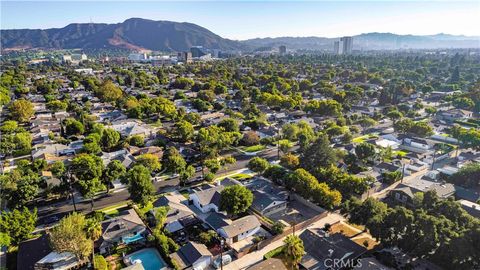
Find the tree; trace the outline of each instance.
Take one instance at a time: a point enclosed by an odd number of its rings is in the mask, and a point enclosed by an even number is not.
[[[67,109],[68,105],[67,103],[59,100],[52,100],[47,103],[46,106],[49,110],[54,111],[52,112],[64,111]]]
[[[372,144],[365,142],[363,142],[361,143],[355,147],[355,152],[358,158],[362,160],[366,160],[373,157],[375,154],[375,146]]]
[[[250,146],[259,144],[260,140],[260,138],[258,134],[254,131],[248,131],[244,133],[242,138],[241,141],[243,145]]]
[[[71,170],[78,179],[78,185],[79,185],[81,194],[86,198],[90,198],[92,207],[93,208],[94,197],[97,192],[101,191],[104,187],[100,179],[101,179],[102,174],[104,167],[102,159],[98,156],[86,154],[80,154],[72,160]]]
[[[213,230],[209,230],[206,232],[202,232],[199,234],[199,238],[200,242],[201,243],[208,246],[211,246],[213,242],[217,239],[217,233]]]
[[[161,169],[161,164],[158,157],[157,156],[153,154],[152,154],[149,153],[138,156],[136,159],[136,163],[143,166],[148,169],[152,172],[156,171]]]
[[[14,101],[13,101],[9,107],[10,113],[11,118],[20,122],[28,122],[33,116],[35,112],[33,104],[29,101],[24,99],[18,99]]]
[[[64,120],[65,129],[65,133],[68,135],[79,135],[83,134],[85,130],[83,124],[79,121],[75,119],[71,118],[68,118]]]
[[[457,172],[449,177],[448,176],[448,181],[454,184],[469,188],[475,188],[480,187],[480,164],[478,163],[471,163],[464,166]]]
[[[63,176],[66,170],[65,168],[65,164],[61,161],[56,161],[50,165],[49,168],[49,169],[55,177],[60,178]]]
[[[144,137],[140,135],[135,135],[128,137],[126,141],[130,146],[143,147],[145,144]]]
[[[108,264],[104,257],[102,255],[96,254],[94,257],[94,270],[108,270]]]
[[[282,223],[278,221],[275,221],[272,226],[272,232],[276,235],[283,233],[284,229],[285,229],[285,225]]]
[[[154,212],[155,216],[155,226],[154,230],[161,231],[167,221],[168,211],[169,213],[170,208],[167,206],[163,206],[155,208]]]
[[[278,141],[278,146],[281,151],[285,154],[289,152],[289,150],[293,145],[289,140],[285,139],[281,140]]]
[[[237,120],[232,118],[226,118],[219,122],[218,126],[223,128],[225,131],[230,132],[239,132],[239,125]]]
[[[86,230],[86,219],[82,214],[74,213],[63,218],[50,232],[50,244],[53,250],[59,253],[65,252],[69,252],[75,255],[78,259],[82,260],[86,258],[91,254],[93,247],[93,243],[92,239],[88,238]]]
[[[180,141],[185,142],[186,142],[193,138],[194,134],[194,128],[192,124],[191,123],[184,120],[179,120],[175,125],[175,132],[176,136]]]
[[[32,232],[35,230],[35,226],[37,221],[37,210],[35,209],[32,211],[25,207],[21,209],[15,209],[11,211],[2,211],[0,218],[0,231],[6,235],[4,241],[8,241],[15,246],[16,246],[21,242],[28,239],[32,236]]]
[[[187,166],[185,169],[179,173],[180,183],[182,186],[186,183],[194,176],[195,172],[195,168],[191,165]]]
[[[17,132],[18,128],[19,128],[18,123],[17,121],[11,120],[5,120],[0,128],[0,131],[4,133],[5,134],[11,134]]]
[[[280,165],[291,170],[294,170],[298,168],[300,164],[300,162],[299,157],[291,153],[287,153],[280,158]]]
[[[167,171],[173,173],[177,173],[181,172],[186,169],[187,164],[185,160],[181,154],[174,146],[168,148],[164,156],[164,166]]]
[[[320,135],[316,140],[303,151],[300,157],[300,162],[306,170],[312,171],[318,167],[325,167],[335,163],[337,159],[336,154],[334,150],[330,145],[330,143],[326,135]]]
[[[82,152],[90,154],[97,154],[101,152],[102,151],[100,145],[101,135],[97,133],[91,133],[84,139],[83,144]]]
[[[108,102],[113,102],[118,100],[122,98],[123,94],[122,90],[111,81],[107,80],[95,91],[96,95],[103,101]]]
[[[149,169],[141,165],[136,165],[128,171],[127,176],[129,183],[128,189],[133,202],[138,203],[142,205],[146,205],[151,198],[155,191],[151,178]]]
[[[215,174],[219,171],[221,167],[220,160],[216,158],[211,159],[205,160],[204,165],[208,168],[211,173]]]
[[[293,235],[289,235],[284,239],[285,249],[285,254],[290,263],[295,266],[296,269],[299,262],[300,262],[304,255],[305,254],[303,242],[300,238],[299,236],[295,235],[291,234]]]
[[[221,193],[220,196],[220,211],[226,211],[230,215],[237,215],[246,211],[251,205],[253,201],[253,195],[251,191],[244,186],[239,185],[227,186]]]
[[[270,165],[270,163],[265,159],[258,157],[253,157],[249,162],[247,166],[251,170],[258,173],[263,173]]]
[[[109,192],[109,189],[112,182],[123,177],[126,173],[126,169],[124,165],[118,160],[113,160],[108,164],[103,173],[103,177],[102,178],[104,184],[107,188],[107,192]]]
[[[396,110],[393,110],[389,112],[388,111],[387,115],[394,123],[397,120],[402,118],[403,116],[403,115],[400,111]]]
[[[101,138],[101,141],[100,141],[103,148],[104,149],[108,151],[112,150],[118,145],[120,138],[120,134],[116,130],[108,128],[107,128],[103,130]]]

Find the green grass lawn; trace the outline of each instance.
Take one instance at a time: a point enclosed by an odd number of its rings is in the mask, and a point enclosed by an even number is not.
[[[189,199],[189,192],[186,190],[184,190],[179,193],[183,194],[181,195],[187,199]]]
[[[100,210],[98,211],[102,212],[107,215],[112,217],[115,216],[119,215],[120,211],[128,207],[128,200],[127,202],[123,202],[113,205],[107,207]]]
[[[353,143],[360,143],[364,142],[369,139],[378,138],[378,136],[374,134],[368,134],[366,135],[360,136],[353,139],[352,140]]]
[[[243,150],[247,152],[257,152],[265,149],[267,147],[264,145],[259,145],[261,144],[257,145],[256,145],[245,147],[241,150]]]
[[[154,203],[150,202],[148,204],[143,207],[139,207],[138,209],[139,213],[143,216],[145,216],[145,214],[149,211],[153,209],[153,204]]]
[[[397,150],[399,151],[394,151],[393,154],[394,156],[398,156],[403,157],[407,155],[408,153],[408,152],[401,150]]]
[[[237,174],[230,177],[236,180],[239,180],[248,179],[252,177],[251,175],[242,173]]]

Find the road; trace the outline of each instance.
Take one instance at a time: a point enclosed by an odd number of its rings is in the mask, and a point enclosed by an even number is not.
[[[74,209],[71,199],[62,202],[58,202],[50,205],[44,206],[38,208],[38,220],[37,224],[44,224],[46,219],[52,216],[60,218],[74,211]],[[94,200],[94,206],[93,210],[97,210],[129,200],[130,196],[127,190],[122,190],[122,191],[106,194]],[[236,158],[237,162],[231,166],[225,171],[223,170],[218,173],[218,176],[224,175],[234,171],[247,167],[248,161],[254,156],[237,153],[233,155]],[[173,190],[177,188],[179,184],[179,179],[177,178],[167,180],[154,182],[154,186],[157,194],[159,194]],[[271,148],[261,152],[257,156],[271,160],[277,157],[277,148]],[[91,205],[89,201],[85,201],[81,202],[77,202],[76,207],[78,212],[87,213],[91,211]],[[200,176],[202,172],[197,172],[195,176]]]

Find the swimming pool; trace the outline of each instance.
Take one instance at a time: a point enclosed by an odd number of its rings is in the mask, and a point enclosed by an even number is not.
[[[146,248],[133,253],[126,256],[128,261],[132,263],[133,264],[136,260],[140,260],[145,270],[157,270],[166,269],[166,264],[162,258],[157,250],[153,248]]]

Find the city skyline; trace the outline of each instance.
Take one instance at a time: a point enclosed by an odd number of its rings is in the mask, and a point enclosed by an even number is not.
[[[325,1],[315,2],[253,2],[249,1],[239,2],[228,1],[206,2],[130,2],[56,1],[52,2],[36,1],[31,2],[17,1],[2,1],[1,29],[20,29],[27,28],[34,29],[61,28],[71,23],[119,23],[129,18],[135,17],[156,20],[164,20],[195,23],[223,37],[236,40],[256,38],[293,36],[298,37],[312,36],[327,37],[353,36],[364,33],[377,32],[419,35],[431,35],[442,33],[455,35],[480,36],[480,28],[476,27],[476,18],[480,12],[480,3],[476,1],[431,2],[427,1],[410,1],[406,2],[390,1],[381,1],[369,2],[353,1],[329,2]]]

